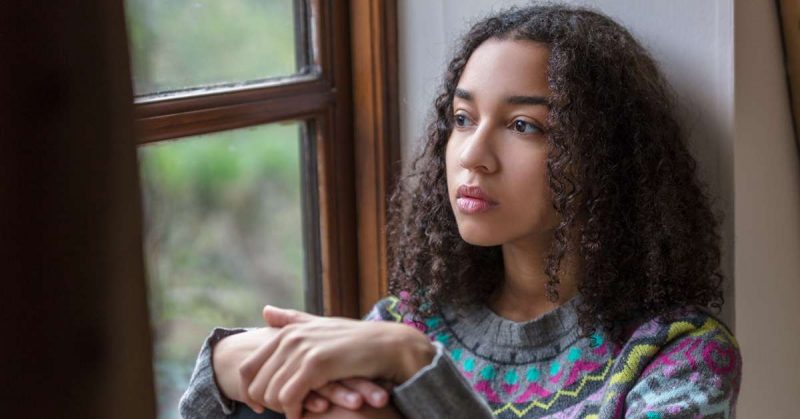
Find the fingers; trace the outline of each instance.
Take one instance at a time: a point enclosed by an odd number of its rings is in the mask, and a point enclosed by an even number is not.
[[[305,409],[311,412],[316,413],[324,413],[330,407],[330,403],[328,399],[322,395],[317,392],[312,392],[305,398],[304,405]]]
[[[360,378],[352,378],[328,384],[308,394],[304,402],[304,409],[310,413],[305,414],[303,418],[337,417],[347,412],[357,410],[361,413],[370,408],[382,409],[388,405],[388,393],[391,389],[388,381],[380,380],[375,382]],[[376,406],[370,402],[368,406],[362,406],[362,402],[354,403],[348,397],[362,398],[369,401],[367,395],[376,390],[384,392],[386,396],[382,402],[382,406]],[[337,409],[341,409],[338,414],[333,414]],[[317,416],[322,414],[326,416]]]
[[[266,386],[265,380],[269,377],[263,378],[253,385],[258,373],[262,370],[261,366],[278,345],[280,341],[276,335],[274,338],[248,356],[239,368],[239,393],[243,399],[244,403],[248,405],[255,413],[262,413],[264,410],[263,403],[263,390]],[[268,374],[268,371],[264,371],[264,375]]]
[[[271,403],[266,399],[266,395],[269,383],[274,377],[277,371],[286,361],[282,352],[280,352],[279,347],[283,343],[281,338],[277,337],[262,348],[250,355],[240,368],[241,380],[246,387],[244,393],[254,401],[275,411],[280,411],[280,407],[275,402]]]
[[[280,350],[270,357],[262,368],[262,371],[273,371],[271,372],[263,373],[263,377],[267,377],[267,383],[262,398],[266,406],[278,411],[283,411],[288,419],[292,416],[291,412],[297,410],[299,415],[302,411],[303,402],[309,393],[324,385],[325,381],[320,381],[321,365],[314,356],[309,357],[304,350],[300,349],[288,354]],[[262,391],[259,383],[252,392]],[[262,372],[260,371],[254,383],[261,379]]]
[[[273,359],[268,360],[263,369],[273,369],[273,372],[268,377],[268,381],[261,397],[267,407],[275,406],[274,410],[282,410],[288,415],[287,410],[287,404],[284,400],[280,398],[281,394],[285,388],[287,381],[291,379],[297,369],[298,365],[294,357],[289,356],[284,362],[271,364]],[[305,392],[302,396],[297,398],[298,403],[303,401],[306,396]],[[314,389],[310,388],[308,392]]]
[[[239,394],[241,398],[241,402],[246,404],[251,410],[259,414],[263,413],[264,410],[263,403],[249,395],[248,389],[251,384],[251,380],[249,379],[245,380],[242,376],[240,370],[240,377],[238,385],[239,387]]]
[[[349,378],[341,381],[342,384],[348,388],[356,392],[370,405],[377,408],[383,407],[388,403],[389,395],[386,388],[370,380],[361,378]]]
[[[350,387],[334,381],[315,391],[336,405],[347,408],[352,410],[356,410],[360,408],[363,402],[362,395]]]
[[[264,408],[262,406],[255,404],[249,402],[244,403],[254,412],[258,414],[260,414],[264,412]]]
[[[261,313],[264,320],[269,326],[276,327],[282,327],[294,323],[301,323],[310,321],[318,317],[311,314],[296,310],[288,309],[284,309],[268,305],[266,305]]]
[[[380,379],[374,382],[379,385],[383,388],[388,392],[392,391],[396,385],[390,380],[384,379]]]
[[[252,400],[273,410],[280,411],[279,409],[276,409],[277,406],[269,404],[264,400],[267,387],[272,372],[267,371],[265,368],[258,372],[258,373],[244,390],[246,395]]]
[[[263,391],[258,395],[251,394],[248,390],[257,375],[264,369],[263,366],[269,359],[274,358],[270,356],[277,350],[283,339],[283,337],[286,333],[286,329],[282,329],[281,331],[265,344],[260,347],[247,356],[244,361],[240,364],[239,369],[240,381],[244,391],[240,394],[249,395],[255,401],[260,401],[263,395]],[[270,371],[264,371],[265,374]]]
[[[302,413],[302,403],[309,392],[316,388],[323,386],[325,383],[315,383],[313,369],[308,366],[303,366],[296,370],[297,371],[285,384],[278,394],[278,399],[284,410],[287,419],[301,419]]]

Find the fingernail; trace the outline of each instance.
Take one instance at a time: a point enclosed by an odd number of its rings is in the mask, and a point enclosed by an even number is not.
[[[383,393],[379,392],[373,392],[371,395],[373,402],[377,403],[381,403],[383,400]]]
[[[357,403],[358,399],[358,396],[354,394],[348,394],[346,397],[347,402],[351,404],[353,404]]]

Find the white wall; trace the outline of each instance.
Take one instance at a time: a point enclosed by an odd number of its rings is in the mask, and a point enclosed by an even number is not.
[[[690,146],[701,164],[701,176],[708,185],[710,192],[719,199],[714,209],[727,215],[722,231],[724,241],[723,272],[731,278],[733,270],[733,218],[732,116],[733,106],[732,5],[728,2],[686,0],[634,1],[605,0],[601,1],[571,1],[575,4],[595,6],[624,25],[650,50],[677,92],[683,106],[681,117],[691,133]],[[401,133],[404,162],[414,155],[431,109],[432,100],[455,41],[476,20],[488,13],[522,2],[489,0],[445,0],[433,2],[421,0],[399,1]],[[722,318],[733,327],[735,319],[733,315],[734,299],[732,281],[729,281]]]
[[[792,138],[784,79],[782,73],[776,15],[772,0],[659,0],[655,1],[617,0],[578,1],[569,2],[596,7],[626,26],[653,54],[678,95],[682,108],[679,116],[690,133],[690,147],[700,164],[700,175],[715,198],[714,210],[725,214],[721,231],[723,238],[722,269],[729,279],[722,319],[735,328],[744,356],[744,379],[739,406],[739,417],[764,417],[755,412],[788,411],[794,406],[791,396],[800,394],[800,377],[788,366],[800,353],[800,195],[798,153]],[[455,40],[476,20],[494,10],[528,2],[485,0],[404,0],[399,2],[400,120],[403,158],[406,163],[416,153],[432,108],[432,100]]]

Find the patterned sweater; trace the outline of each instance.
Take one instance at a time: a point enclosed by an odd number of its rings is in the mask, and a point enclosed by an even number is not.
[[[480,418],[484,417],[513,418],[685,418],[706,417],[725,418],[732,417],[741,378],[741,358],[737,342],[726,327],[703,309],[688,307],[678,310],[672,322],[662,322],[663,318],[655,318],[625,332],[627,339],[623,345],[614,344],[600,331],[581,339],[576,310],[582,296],[578,295],[563,305],[529,322],[515,322],[499,316],[485,306],[458,310],[443,308],[439,316],[421,319],[408,312],[400,298],[390,297],[381,300],[365,319],[402,322],[418,328],[426,334],[445,355],[394,390],[395,403],[408,418]],[[457,400],[441,396],[446,393],[459,393]]]
[[[625,332],[626,342],[622,345],[614,344],[602,331],[581,339],[576,309],[582,296],[578,295],[566,303],[534,320],[515,322],[499,316],[485,306],[457,309],[445,307],[434,317],[422,318],[409,311],[401,299],[391,296],[380,300],[363,319],[401,322],[417,328],[428,336],[438,351],[432,363],[392,390],[393,402],[406,418],[514,418],[689,418],[702,417],[725,418],[732,417],[741,378],[741,358],[737,342],[726,327],[703,309],[688,307],[676,311],[678,321],[668,322],[655,318]],[[216,340],[244,329],[216,329],[204,344],[188,389],[181,402],[181,413],[186,417],[220,417],[233,411],[237,405],[221,396],[214,382],[210,359],[211,347]]]

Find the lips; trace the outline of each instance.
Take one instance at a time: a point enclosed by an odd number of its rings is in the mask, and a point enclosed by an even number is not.
[[[462,185],[457,189],[456,200],[457,207],[460,211],[467,214],[473,214],[485,212],[497,206],[499,204],[494,200],[479,187],[475,186]]]

